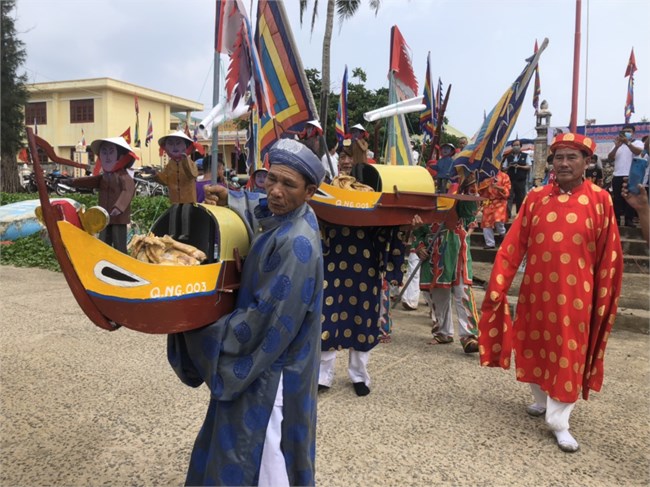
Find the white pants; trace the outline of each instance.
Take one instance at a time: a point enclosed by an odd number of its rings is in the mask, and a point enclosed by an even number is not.
[[[258,485],[261,487],[290,487],[284,456],[281,450],[281,444],[282,432],[281,428],[283,417],[283,378],[281,374],[277,393],[268,426],[267,427],[265,440],[263,448]]]
[[[412,251],[409,253],[407,261],[408,265],[408,271],[404,282],[413,274],[413,278],[404,291],[402,298],[402,302],[409,306],[411,308],[417,308],[419,303],[420,291],[419,285],[420,269],[418,266],[419,260],[416,253]]]
[[[496,244],[494,236],[494,232],[492,228],[487,227],[483,229],[483,234],[486,246],[491,246],[492,248]],[[494,226],[496,230],[498,235],[504,236],[506,232],[504,222],[495,222]]]
[[[531,383],[530,388],[535,400],[535,404],[546,407],[545,421],[551,430],[559,432],[559,431],[569,430],[569,421],[571,413],[577,403],[566,403],[555,400],[551,398],[536,384]]]
[[[428,290],[422,293],[424,297],[428,307],[429,307],[429,314],[432,321],[434,327],[437,326],[437,319],[436,315],[435,308],[431,294]]]
[[[452,288],[432,288],[431,293],[431,298],[434,305],[438,323],[435,334],[454,337],[454,330],[451,307],[452,295],[454,302],[459,325],[459,337],[475,336],[470,330],[470,324],[472,329],[476,329],[477,323],[469,323],[476,321],[469,310],[463,305],[463,300],[469,300],[469,285],[464,285],[452,286]]]
[[[369,388],[371,381],[367,368],[370,352],[363,352],[349,349],[348,374],[353,383],[363,382]],[[319,372],[319,384],[324,386],[331,387],[333,383],[335,372],[335,363],[337,355],[337,351],[322,351],[321,356]]]

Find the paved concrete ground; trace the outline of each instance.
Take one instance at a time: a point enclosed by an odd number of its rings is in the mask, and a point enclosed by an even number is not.
[[[571,428],[582,447],[577,454],[562,453],[540,419],[529,418],[523,410],[529,399],[527,386],[515,382],[514,371],[479,368],[476,355],[464,355],[459,344],[428,346],[429,324],[423,309],[413,312],[395,311],[393,343],[378,345],[369,363],[373,382],[370,396],[357,398],[345,374],[346,352],[340,355],[334,387],[319,397],[317,453],[317,481],[320,486],[429,486],[433,485],[532,486],[641,486],[650,484],[650,335],[615,329],[608,343],[604,389],[576,407]],[[208,397],[206,388],[192,389],[180,384],[165,358],[165,337],[140,334],[124,329],[109,333],[92,325],[80,312],[61,274],[41,270],[0,267],[1,365],[0,486],[182,485],[191,447],[206,410]]]

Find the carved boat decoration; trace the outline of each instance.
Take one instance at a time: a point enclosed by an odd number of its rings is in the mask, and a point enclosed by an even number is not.
[[[95,325],[107,330],[115,330],[121,326],[145,333],[173,333],[191,330],[210,324],[233,309],[240,280],[241,260],[248,252],[250,241],[244,224],[237,214],[227,208],[200,204],[194,205],[190,214],[190,244],[202,250],[208,257],[206,263],[196,266],[148,264],[118,251],[68,221],[62,220],[57,208],[51,204],[46,189],[37,150],[40,146],[55,163],[64,164],[71,162],[57,156],[50,145],[27,128],[29,147],[36,175],[42,216],[62,271],[74,296],[82,310]],[[161,236],[167,233],[171,211],[167,210],[152,227],[152,234]]]
[[[333,224],[355,226],[386,226],[410,224],[416,213],[426,223],[443,222],[450,227],[455,225],[458,217],[453,209],[457,200],[481,200],[475,196],[469,195],[441,194],[437,193],[433,178],[425,168],[418,166],[402,166],[359,163],[354,166],[352,175],[360,182],[371,187],[374,191],[354,191],[323,182],[310,202],[318,218]]]

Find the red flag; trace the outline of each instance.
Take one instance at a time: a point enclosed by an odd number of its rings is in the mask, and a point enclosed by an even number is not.
[[[243,19],[246,11],[241,0],[217,0],[216,5],[215,36],[215,49],[217,52],[230,54],[234,51],[237,35],[241,28]]]
[[[412,67],[410,50],[397,26],[396,25],[391,28],[391,42],[390,65],[390,69],[404,98],[412,98],[418,93],[418,84]]]
[[[638,70],[637,69],[634,52],[633,48],[632,48],[630,56],[626,70],[624,77],[633,76],[634,72]]]
[[[625,119],[625,123],[629,123],[631,116],[635,111],[634,102],[634,73],[637,69],[633,47],[632,49],[626,70],[625,77],[629,77],[625,108],[624,111]]]
[[[130,125],[120,136],[124,138],[128,145],[129,144],[130,146],[131,140],[131,136]]]

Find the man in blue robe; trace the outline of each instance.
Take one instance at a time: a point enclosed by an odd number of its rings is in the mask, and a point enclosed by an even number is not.
[[[243,268],[240,288],[235,309],[212,325],[201,329],[168,336],[168,359],[179,378],[187,385],[197,387],[204,383],[210,388],[210,403],[204,423],[195,442],[186,481],[187,485],[267,485],[271,486],[314,485],[317,380],[319,365],[323,275],[323,260],[317,218],[307,203],[324,177],[324,170],[320,161],[307,147],[294,140],[282,139],[269,150],[270,168],[266,181],[267,198],[260,199],[260,193],[234,192],[218,186],[207,186],[206,201],[229,206],[240,214],[251,232],[262,229],[254,238]]]
[[[404,233],[400,227],[356,227],[332,224],[321,220],[321,228],[325,274],[321,345],[321,359],[319,377],[319,390],[325,391],[333,385],[337,354],[339,350],[349,349],[348,374],[358,397],[369,395],[371,379],[368,370],[370,351],[378,344],[382,329],[380,325],[383,281],[402,283],[403,274],[401,268],[404,258]],[[354,162],[354,146],[344,141],[339,158],[341,175],[350,175],[359,164]],[[383,316],[383,320],[388,320],[389,316]]]

